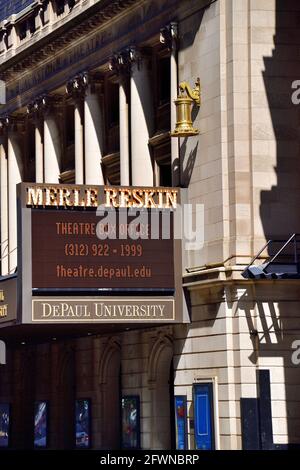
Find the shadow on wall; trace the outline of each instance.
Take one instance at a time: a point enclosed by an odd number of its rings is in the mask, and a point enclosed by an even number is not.
[[[197,136],[194,141],[192,138],[184,138],[180,140],[180,162],[174,162],[174,167],[176,168],[180,167],[180,179],[182,187],[188,187],[189,185],[196,160],[199,142]],[[179,46],[181,52],[188,48],[193,46],[196,36],[200,29],[203,18],[205,12],[213,1],[206,1],[199,2],[199,10],[197,14],[189,16],[180,23],[179,36]],[[192,121],[194,124],[200,109],[197,105],[193,105],[192,110]],[[191,146],[197,139],[197,143],[192,149]],[[188,77],[180,77],[184,80],[188,80]],[[189,84],[193,87],[194,83]],[[192,78],[196,80],[197,76]]]
[[[293,301],[279,302],[277,307],[274,302],[280,288],[283,293],[286,288],[282,281],[279,288],[276,280],[272,285],[258,285],[247,288],[239,302],[238,309],[244,312],[252,346],[252,352],[248,358],[254,365],[259,364],[259,373],[267,372],[269,376],[267,385],[257,377],[257,395],[259,399],[256,404],[258,411],[257,423],[260,428],[259,444],[261,449],[277,449],[289,447],[299,447],[300,441],[299,431],[300,427],[300,409],[298,400],[300,385],[300,372],[299,365],[295,361],[295,357],[299,357],[293,346],[294,340],[299,340],[298,315],[294,315],[300,310],[300,293],[297,285],[289,287],[289,298],[298,299]],[[285,413],[287,420],[287,431],[288,439],[284,438],[284,442],[279,444],[274,443],[273,434],[285,434]],[[273,428],[276,421],[276,429]]]
[[[272,143],[275,135],[276,143],[276,161],[275,165],[276,183],[270,190],[263,190],[260,194],[260,215],[264,233],[266,239],[277,238],[287,239],[293,232],[300,232],[300,107],[292,103],[292,82],[300,79],[299,47],[300,43],[300,4],[298,0],[276,0],[276,27],[274,39],[275,46],[270,57],[264,57],[264,70],[262,74],[272,123],[272,130],[259,123],[253,123],[257,140],[262,140],[265,147],[264,157],[268,168],[272,166]],[[300,444],[300,408],[296,402],[300,387],[300,368],[292,365],[291,358],[293,351],[291,347],[293,340],[300,336],[298,331],[300,306],[297,293],[299,285],[292,288],[290,282],[275,281],[258,296],[256,291],[254,296],[263,300],[256,302],[259,329],[257,334],[250,309],[251,302],[244,302],[245,311],[253,346],[252,362],[256,362],[258,356],[264,359],[264,364],[280,364],[284,365],[284,377],[280,377],[282,366],[272,368],[270,376],[273,399],[280,400],[284,409],[286,405],[287,427],[288,438],[286,444]],[[285,434],[285,421],[276,419],[277,433]],[[257,281],[256,290],[265,289]],[[244,299],[251,298],[250,292],[246,292]],[[278,416],[284,417],[286,411],[281,411]],[[284,301],[280,300],[288,295],[289,300]],[[275,310],[276,298],[280,299]],[[273,427],[275,422],[273,415]]]
[[[198,10],[198,15],[191,15],[181,20],[180,25],[181,29],[179,31],[179,48],[181,51],[186,49],[194,44],[195,39],[196,35],[200,29],[200,26],[202,22],[205,11],[209,7],[211,3],[214,3],[214,0],[198,0],[197,4]]]
[[[271,190],[265,190],[261,191],[260,208],[260,214],[266,239],[275,238],[287,238],[290,234],[300,232],[300,129],[299,125],[300,119],[300,106],[292,103],[292,81],[300,79],[300,62],[298,57],[300,41],[300,5],[298,0],[291,0],[284,2],[277,0],[276,5],[276,32],[274,38],[275,45],[272,56],[264,58],[265,69],[263,73],[263,77],[273,128],[272,132],[260,124],[253,123],[257,138],[269,144],[265,153],[267,160],[266,164],[270,168],[270,145],[275,135],[276,143],[276,185],[272,186]]]
[[[187,188],[189,185],[194,167],[197,155],[199,141],[195,146],[190,152],[186,158],[187,146],[187,138],[185,138],[180,148],[181,162],[181,166],[180,170],[181,176],[180,181],[181,179],[181,187]]]

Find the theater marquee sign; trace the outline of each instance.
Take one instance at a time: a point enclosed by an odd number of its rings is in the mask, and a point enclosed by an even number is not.
[[[154,240],[147,238],[132,239],[129,235],[131,229],[130,222],[126,221],[113,220],[108,224],[98,219],[94,211],[56,211],[33,209],[31,215],[32,251],[32,288],[37,289],[57,289],[68,288],[89,289],[93,288],[122,289],[126,288],[133,289],[165,288],[174,289],[174,271],[173,238],[163,240],[159,237]],[[150,229],[149,220],[139,223],[139,232],[148,236]],[[112,236],[102,240],[98,238],[97,231]]]
[[[17,279],[15,275],[11,276],[2,277],[0,281],[0,325],[6,326],[7,322],[16,321],[17,317]]]
[[[34,322],[44,323],[97,322],[115,323],[120,322],[183,322],[183,314],[181,278],[181,241],[174,239],[174,217],[180,197],[178,188],[118,187],[21,183],[18,188],[18,203],[19,211],[18,236],[20,241],[18,265],[21,269],[23,323]]]

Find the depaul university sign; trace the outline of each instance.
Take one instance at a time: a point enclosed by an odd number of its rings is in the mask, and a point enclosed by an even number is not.
[[[80,299],[68,298],[62,299],[57,298],[53,299],[32,299],[32,320],[43,322],[63,322],[67,323],[72,322],[103,322],[120,321],[129,322],[159,321],[174,320],[174,299],[158,298],[145,299],[129,298],[95,298]]]

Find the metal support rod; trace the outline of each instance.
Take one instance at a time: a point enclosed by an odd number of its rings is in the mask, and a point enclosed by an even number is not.
[[[286,242],[282,247],[273,257],[273,258],[266,263],[265,268],[277,258],[278,256],[292,240],[295,236],[296,238],[296,234],[294,233]]]

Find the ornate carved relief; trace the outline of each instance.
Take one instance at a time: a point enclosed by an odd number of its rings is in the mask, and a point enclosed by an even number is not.
[[[136,47],[132,46],[121,51],[116,53],[110,58],[109,63],[109,70],[114,72],[118,74],[130,74],[132,65],[139,62],[141,59],[141,55],[139,50]]]
[[[160,43],[164,44],[169,50],[172,50],[178,39],[178,27],[176,22],[171,22],[171,23],[160,30]]]
[[[0,132],[3,136],[8,130],[10,133],[24,133],[25,131],[25,116],[7,116],[5,117],[0,119]]]
[[[84,97],[88,84],[88,76],[85,72],[81,74],[76,76],[72,79],[67,82],[66,87],[66,93],[74,99],[81,99]]]
[[[84,72],[77,75],[66,83],[66,93],[75,100],[77,99],[81,99],[86,95],[88,87],[93,94],[97,92],[102,93],[103,91],[103,77],[99,73],[95,72]]]
[[[44,95],[37,97],[35,100],[28,104],[27,109],[27,114],[35,118],[39,119],[46,115],[48,113],[52,112],[53,110],[61,107],[61,101],[59,97],[57,96]]]
[[[103,385],[106,383],[108,370],[110,366],[110,362],[112,357],[117,353],[120,357],[121,359],[121,347],[120,338],[115,336],[114,336],[112,337],[111,337],[106,345],[101,358],[100,360],[98,374],[99,385]]]

